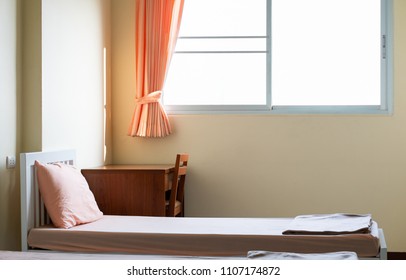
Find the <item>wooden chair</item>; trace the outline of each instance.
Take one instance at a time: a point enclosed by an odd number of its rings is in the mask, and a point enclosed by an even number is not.
[[[171,190],[170,190],[168,195],[169,199],[166,202],[166,216],[170,217],[174,217],[178,216],[183,217],[184,215],[184,190],[187,167],[189,156],[188,154],[177,154],[176,161]]]

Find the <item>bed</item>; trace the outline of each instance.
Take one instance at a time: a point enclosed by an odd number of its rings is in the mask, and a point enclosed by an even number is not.
[[[24,153],[20,155],[21,173],[21,241],[22,251],[47,250],[62,252],[93,254],[126,254],[150,256],[197,257],[246,257],[248,252],[287,252],[301,254],[328,254],[334,252],[354,252],[359,258],[378,259],[387,259],[386,243],[383,232],[373,220],[370,229],[367,233],[359,232],[348,234],[283,234],[295,218],[240,218],[188,217],[182,218],[138,216],[118,216],[104,215],[95,221],[66,228],[55,227],[51,222],[39,192],[34,164],[36,160],[45,163],[61,163],[69,165],[76,165],[74,150],[46,152]]]

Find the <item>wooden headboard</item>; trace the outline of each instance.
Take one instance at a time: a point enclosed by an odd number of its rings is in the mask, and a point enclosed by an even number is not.
[[[52,163],[61,162],[66,164],[75,165],[76,163],[76,154],[75,150],[63,150],[59,151],[36,152],[28,153],[20,153],[20,174],[21,216],[21,251],[28,251],[27,236],[31,228],[39,226],[49,222],[49,218],[45,210],[45,208],[40,196],[37,182],[35,169],[34,165],[36,160],[42,163]]]

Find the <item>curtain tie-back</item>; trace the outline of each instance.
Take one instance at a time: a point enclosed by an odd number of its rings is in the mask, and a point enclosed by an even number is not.
[[[136,104],[138,105],[151,103],[155,103],[160,102],[160,100],[162,92],[163,91],[159,90],[148,94],[140,98],[135,99]]]

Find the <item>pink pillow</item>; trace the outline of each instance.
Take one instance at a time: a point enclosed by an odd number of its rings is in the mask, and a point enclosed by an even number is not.
[[[90,190],[87,182],[79,170],[72,166],[60,163],[50,164],[43,164],[37,161],[35,163],[40,193],[44,202],[45,206],[54,226],[61,228],[69,228],[79,224],[88,223],[99,219],[104,215],[99,209],[93,194]]]

